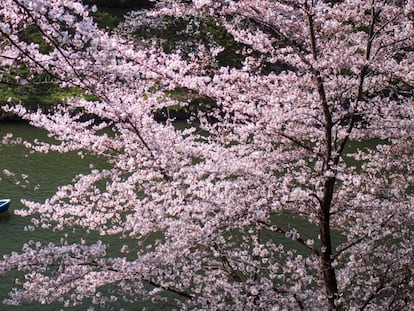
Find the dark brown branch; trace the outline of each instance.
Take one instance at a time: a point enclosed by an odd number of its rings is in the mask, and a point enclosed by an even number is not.
[[[22,9],[33,22],[37,29],[42,35],[59,53],[63,58],[67,64],[71,69],[76,77],[78,78],[82,85],[77,86],[85,90],[86,90],[96,97],[109,103],[109,99],[104,96],[97,94],[92,87],[84,82],[83,83],[84,79],[79,72],[75,68],[70,60],[65,54],[61,48],[52,37],[47,34],[43,30],[38,24],[36,18],[32,14],[29,9],[22,4],[16,0],[12,0],[16,5]],[[22,50],[17,44],[13,42],[14,47],[15,46],[23,53],[38,65],[50,75],[55,78],[62,82],[69,82],[69,80],[62,78],[52,73],[48,70],[42,65],[38,62],[33,59],[30,55]],[[11,41],[10,37],[6,37]],[[3,34],[4,33],[0,30]]]
[[[157,162],[157,160],[152,150],[149,146],[145,140],[142,136],[140,131],[136,126],[131,120],[125,120],[125,122],[131,126],[140,141],[144,147],[149,153],[153,161]],[[169,176],[165,169],[159,166],[159,169],[165,180],[169,181],[173,180],[172,179],[170,175]]]
[[[18,1],[17,0],[13,0],[14,3],[21,8],[34,23],[37,29],[47,41],[53,45],[56,50],[58,50],[59,54],[63,57],[66,62],[70,67],[76,76],[77,77],[81,80],[81,76],[73,66],[73,65],[65,54],[60,47],[53,38],[44,32],[43,30],[38,24],[36,19],[32,14],[29,9],[22,4]]]
[[[367,234],[358,239],[353,242],[342,248],[338,251],[336,253],[333,257],[334,257],[334,259],[338,258],[340,254],[344,252],[349,249],[358,244],[368,237],[368,234]]]
[[[302,311],[304,310],[304,305],[303,303],[296,294],[293,294],[293,297],[298,305],[299,310]]]
[[[1,30],[1,27],[0,29],[0,34],[6,37],[7,40],[14,46],[26,57],[35,64],[41,68],[41,69],[52,77],[62,82],[68,82],[68,80],[63,79],[60,77],[56,75],[49,70],[43,65],[35,59],[27,52],[18,45],[8,34]]]
[[[242,280],[240,276],[239,276],[237,272],[233,267],[230,262],[225,255],[223,255],[219,248],[219,247],[215,242],[214,247],[216,250],[216,251],[220,253],[220,259],[222,262],[223,267],[225,271],[227,271],[234,280],[238,282],[242,282]]]
[[[265,229],[269,231],[278,233],[283,235],[286,236],[287,231],[281,228],[280,227],[264,221],[260,221],[259,219],[258,223],[265,226]],[[296,239],[292,239],[290,240],[295,241],[304,246],[308,249],[312,251],[315,255],[320,256],[320,252],[314,247],[309,246],[303,239],[303,238],[300,237]]]
[[[186,292],[170,287],[159,284],[152,280],[144,278],[140,273],[137,273],[140,280],[150,285],[164,290],[169,292],[174,293],[185,298],[191,299],[195,297],[194,296]],[[88,263],[84,263],[84,265],[90,265],[99,268],[99,264],[95,261],[92,261]],[[106,267],[107,270],[115,272],[120,272],[119,270],[112,267]]]
[[[334,258],[338,258],[340,255],[341,254],[347,250],[360,243],[370,235],[366,234],[363,236],[351,243],[337,251],[335,255],[334,254]],[[380,226],[380,228],[383,228],[395,215],[395,213],[394,213],[388,217]],[[371,233],[372,235],[372,232]]]
[[[193,299],[194,297],[194,296],[186,292],[184,292],[174,288],[164,286],[157,283],[151,280],[147,280],[143,279],[144,282],[149,284],[153,286],[164,290],[178,295],[188,299]]]
[[[315,34],[313,18],[312,14],[309,9],[309,7],[307,1],[305,1],[304,6],[305,11],[307,16],[309,29],[310,40],[312,55],[314,60],[316,61],[318,57],[318,55],[316,45],[316,38]]]
[[[378,17],[379,12],[375,12],[374,0],[372,0],[371,7],[371,18],[369,28],[369,33],[367,42],[366,51],[365,57],[366,61],[369,61],[371,57],[371,52],[373,40],[375,36],[375,24]],[[346,130],[346,135],[339,144],[336,157],[334,160],[334,164],[337,165],[342,154],[346,144],[353,129],[355,124],[355,116],[350,118],[348,126]],[[365,79],[368,73],[368,66],[364,65],[361,69],[359,80],[357,95],[356,101],[358,102],[362,100],[363,96],[363,87]]]
[[[292,40],[286,35],[281,31],[278,29],[273,25],[260,19],[254,18],[253,16],[249,16],[241,13],[236,14],[245,18],[253,20],[257,23],[267,28],[273,36],[277,38],[281,38],[284,44],[292,48],[297,56],[298,56],[305,65],[307,65],[311,72],[314,73],[316,71],[313,66],[306,58],[304,55],[305,51],[300,47],[298,43]],[[260,12],[255,8],[251,6],[250,8],[257,14],[258,14],[260,17],[262,13]]]
[[[309,146],[293,137],[290,136],[282,132],[277,132],[277,134],[289,140],[300,147],[312,153],[312,154],[316,154],[320,156],[321,156],[320,154],[315,152],[311,146]]]

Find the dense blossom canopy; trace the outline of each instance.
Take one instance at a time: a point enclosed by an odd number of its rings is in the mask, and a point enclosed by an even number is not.
[[[16,269],[26,272],[23,287],[12,292],[8,303],[63,301],[77,305],[87,298],[100,305],[119,298],[167,300],[183,309],[210,310],[395,310],[410,309],[414,304],[414,238],[412,228],[414,221],[414,140],[414,2],[367,0],[320,1],[228,0],[160,1],[147,18],[195,16],[210,17],[240,44],[241,66],[236,68],[210,66],[222,49],[216,46],[199,46],[194,53],[166,52],[150,41],[137,47],[126,33],[127,27],[117,34],[109,34],[97,28],[87,8],[77,1],[61,0],[0,0],[0,69],[5,76],[15,67],[25,64],[30,68],[26,81],[47,72],[62,86],[77,86],[95,99],[73,98],[53,112],[28,111],[22,106],[9,104],[5,109],[18,114],[35,126],[45,128],[60,143],[25,142],[27,147],[40,152],[75,150],[105,158],[111,167],[81,175],[71,184],[60,187],[52,197],[41,203],[24,201],[26,207],[19,215],[36,215],[33,225],[56,230],[79,227],[105,235],[119,235],[142,246],[137,253],[123,257],[107,257],[105,244],[43,245],[32,241],[0,262],[0,272]],[[202,103],[184,129],[177,127],[173,119],[167,117],[161,121],[155,115],[174,107],[190,110],[195,101]],[[285,226],[278,221],[285,215],[295,216],[314,225],[319,234],[307,236],[293,223]],[[22,34],[34,27],[41,33],[42,42],[27,42]],[[117,286],[119,294],[116,298],[105,291],[105,285]],[[186,96],[176,96],[177,90],[185,91]]]

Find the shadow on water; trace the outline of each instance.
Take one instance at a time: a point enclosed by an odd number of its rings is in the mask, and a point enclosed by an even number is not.
[[[11,210],[7,211],[2,213],[0,213],[0,223],[2,223],[10,221],[10,220],[12,216],[12,212],[9,211]]]

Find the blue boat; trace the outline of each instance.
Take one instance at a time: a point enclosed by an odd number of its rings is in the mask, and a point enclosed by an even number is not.
[[[6,212],[9,208],[11,200],[9,199],[0,199],[0,213]]]

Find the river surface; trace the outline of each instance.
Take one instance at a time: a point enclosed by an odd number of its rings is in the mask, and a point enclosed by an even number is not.
[[[62,154],[54,152],[46,154],[30,154],[27,149],[19,145],[10,146],[0,144],[0,198],[8,198],[12,200],[9,212],[0,215],[0,258],[14,251],[20,252],[24,243],[28,242],[29,240],[58,243],[61,235],[66,232],[55,233],[49,230],[25,231],[25,227],[31,223],[31,217],[21,217],[14,214],[14,210],[24,208],[20,201],[22,198],[41,202],[52,195],[59,185],[64,185],[70,182],[77,174],[89,171],[91,163],[97,167],[103,163],[96,163],[96,159],[88,158],[81,159],[76,153]],[[54,304],[50,305],[32,304],[27,304],[20,306],[10,306],[1,304],[4,299],[8,298],[8,294],[15,285],[16,272],[10,272],[4,276],[0,276],[0,311],[6,310],[27,311],[44,310],[53,311],[62,309],[62,305]],[[0,139],[7,133],[13,133],[13,137],[21,137],[27,140],[37,139],[42,140],[47,139],[46,132],[23,123],[10,123],[0,122]],[[122,308],[128,310],[141,310],[143,306],[132,305],[121,302],[113,307],[116,311]],[[113,238],[108,242],[113,247],[118,249],[125,243],[118,238]],[[87,237],[85,233],[79,232],[69,232],[73,241]],[[87,303],[81,307],[66,309],[64,310],[87,310],[90,305]],[[9,176],[4,174],[5,169],[15,176]],[[92,241],[97,239],[96,235],[86,240]],[[15,181],[20,182],[17,186]]]
[[[24,231],[25,226],[30,225],[30,217],[22,217],[14,215],[13,211],[24,207],[20,202],[22,198],[41,202],[53,194],[59,185],[64,185],[70,182],[77,174],[88,172],[91,164],[99,168],[104,163],[96,163],[96,158],[87,158],[81,159],[76,153],[62,154],[55,153],[41,154],[30,154],[27,149],[19,145],[10,146],[0,144],[0,198],[8,198],[12,200],[10,212],[0,216],[0,257],[13,251],[20,252],[24,243],[30,240],[46,242],[53,242],[58,243],[60,237],[64,232],[56,233],[44,230]],[[60,304],[44,305],[31,303],[20,306],[1,305],[1,301],[7,298],[10,291],[14,286],[17,273],[13,271],[4,276],[0,276],[0,310],[45,311],[60,310],[64,308]],[[0,139],[7,133],[13,133],[14,136],[29,140],[37,138],[41,140],[48,139],[45,132],[23,123],[0,123]],[[316,237],[317,233],[316,229],[305,222],[286,215],[277,222],[287,228],[293,223],[296,228],[304,230],[311,236]],[[132,304],[125,303],[121,300],[113,306],[113,310],[141,310],[145,306],[148,310],[168,310],[167,306],[159,306],[153,309],[144,303]],[[68,232],[73,240],[78,242],[81,237],[91,242],[99,238],[95,235],[89,236],[82,232]],[[115,236],[103,241],[113,248],[119,250],[125,242]],[[86,303],[81,306],[64,310],[87,310],[90,304]],[[15,176],[6,176],[2,173],[5,169],[11,172]],[[98,306],[95,310],[102,310]],[[26,178],[30,183],[25,183]],[[16,181],[20,182],[16,186]]]

